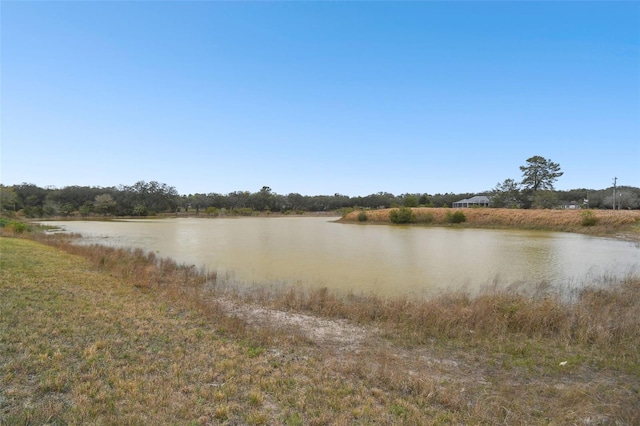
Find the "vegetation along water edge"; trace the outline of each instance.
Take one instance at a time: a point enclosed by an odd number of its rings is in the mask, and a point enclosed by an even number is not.
[[[444,424],[639,424],[640,412],[640,278],[634,277],[582,287],[570,300],[556,297],[543,286],[526,296],[514,290],[489,289],[474,297],[454,292],[426,300],[333,295],[325,289],[241,292],[226,286],[217,276],[136,250],[74,245],[67,236],[9,230],[0,239],[0,424]]]
[[[388,209],[368,210],[363,209],[346,211],[340,221],[347,223],[402,224],[411,224],[429,226],[447,226],[510,229],[527,229],[566,232],[573,232],[636,241],[640,241],[640,211],[631,210],[623,211],[581,209],[577,210],[472,208],[457,209],[444,208],[401,207]]]

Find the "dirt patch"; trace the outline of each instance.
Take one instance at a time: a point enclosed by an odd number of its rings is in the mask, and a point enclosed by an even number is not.
[[[355,325],[346,320],[334,320],[320,318],[308,315],[283,311],[250,304],[239,304],[229,300],[222,299],[217,302],[221,308],[228,313],[241,319],[250,325],[262,327],[266,326],[278,329],[288,329],[292,332],[298,333],[311,340],[318,345],[336,346],[353,349],[376,335],[377,330]]]
[[[240,304],[227,299],[218,300],[219,305],[227,314],[235,316],[253,327],[270,327],[300,335],[309,340],[323,353],[324,363],[332,369],[350,371],[355,368],[362,370],[359,374],[377,374],[381,370],[392,369],[387,374],[395,375],[400,374],[410,379],[421,380],[426,377],[435,382],[473,383],[477,385],[486,385],[485,369],[451,353],[437,353],[424,347],[410,348],[396,346],[383,336],[379,329],[372,327],[355,325],[347,320],[332,320],[298,313],[288,312],[251,304]]]

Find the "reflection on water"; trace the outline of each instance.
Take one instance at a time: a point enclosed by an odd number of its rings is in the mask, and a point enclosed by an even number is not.
[[[408,294],[422,295],[446,289],[475,291],[496,282],[500,285],[519,283],[535,285],[544,282],[554,285],[576,284],[606,275],[622,276],[639,271],[640,248],[630,243],[575,234],[534,231],[490,230],[336,224],[332,219],[312,217],[288,217],[282,218],[162,219],[105,222],[85,221],[52,223],[72,232],[80,232],[91,242],[117,246],[141,248],[178,261],[218,271],[219,276],[230,276],[239,281],[254,283],[280,283],[318,287],[325,286],[335,291],[374,294],[385,296]]]

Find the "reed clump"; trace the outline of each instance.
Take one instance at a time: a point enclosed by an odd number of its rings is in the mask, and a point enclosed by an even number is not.
[[[407,344],[422,344],[434,338],[448,339],[452,338],[490,341],[516,335],[525,337],[550,339],[561,345],[593,345],[606,352],[615,352],[622,348],[640,347],[640,278],[635,277],[602,287],[598,284],[577,290],[574,300],[569,301],[556,294],[548,294],[533,296],[520,293],[516,290],[496,290],[473,297],[465,293],[449,293],[427,299],[391,298],[387,299],[373,296],[356,296],[338,297],[324,288],[307,292],[292,289],[282,295],[273,295],[263,301],[277,308],[323,316],[347,319],[363,324],[375,324]]]

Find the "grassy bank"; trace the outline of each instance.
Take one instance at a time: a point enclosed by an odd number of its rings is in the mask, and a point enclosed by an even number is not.
[[[448,214],[458,211],[463,212],[465,218],[465,222],[454,224],[459,227],[501,228],[514,229],[531,229],[567,232],[575,232],[601,236],[605,236],[640,240],[640,211],[582,210],[541,210],[477,208],[461,209],[433,208],[412,208],[415,223],[426,225],[450,225]],[[341,218],[344,222],[375,223],[391,223],[390,214],[394,209],[354,211]]]
[[[0,237],[0,424],[276,424],[639,424],[640,412],[640,279],[633,278],[604,287],[591,287],[578,294],[573,303],[566,303],[541,289],[529,297],[506,291],[488,292],[472,299],[464,294],[451,294],[427,301],[354,297],[339,298],[322,289],[307,293],[298,291],[239,293],[223,286],[216,277],[145,253],[96,246],[79,248],[60,237],[40,237],[42,241]],[[322,319],[352,334],[330,340],[308,328]],[[251,321],[251,316],[266,311],[279,314],[269,321]],[[292,317],[309,321],[307,325],[283,320]],[[246,308],[244,317],[235,314],[240,306]]]

